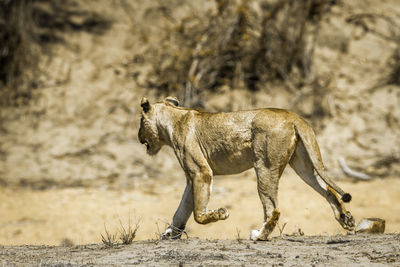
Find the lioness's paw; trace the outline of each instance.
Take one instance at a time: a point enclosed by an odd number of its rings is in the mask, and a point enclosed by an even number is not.
[[[260,231],[256,230],[252,230],[250,233],[250,240],[257,241],[259,236],[260,236]]]
[[[349,231],[352,231],[354,229],[355,225],[355,221],[353,217],[350,212],[347,211],[346,213],[342,213],[340,216],[340,222],[343,228]]]
[[[228,218],[230,214],[229,215],[229,211],[225,208],[221,208],[219,209],[218,210],[219,220],[224,220]]]
[[[167,228],[169,229],[166,229],[164,233],[162,233],[160,237],[162,241],[163,240],[166,240],[171,239],[172,235],[172,231],[173,232],[171,228]]]
[[[175,231],[171,228],[167,228],[164,233],[162,233],[160,237],[162,241],[163,240],[176,239],[180,239],[183,231]]]
[[[264,236],[261,235],[261,231],[257,230],[252,230],[250,233],[250,240],[257,241],[264,241],[268,240],[268,238]]]

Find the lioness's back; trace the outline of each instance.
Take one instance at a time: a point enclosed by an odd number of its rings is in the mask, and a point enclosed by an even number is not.
[[[261,108],[263,109],[246,110],[242,111],[224,112],[213,113],[197,111],[194,115],[197,124],[200,124],[202,130],[206,131],[213,130],[222,134],[226,131],[230,133],[237,132],[235,131],[244,132],[250,130],[255,123],[265,123],[273,125],[284,123],[303,123],[308,124],[305,120],[295,113],[285,109],[269,108]]]

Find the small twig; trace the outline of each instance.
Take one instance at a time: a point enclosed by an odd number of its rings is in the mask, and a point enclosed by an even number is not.
[[[242,240],[240,236],[240,231],[237,227],[236,229],[237,235],[236,241],[237,239],[238,243],[242,243]]]
[[[342,244],[352,242],[349,240],[330,240],[325,243],[327,244]]]
[[[155,232],[156,238],[157,239],[161,239],[161,232],[157,221],[154,223],[156,224],[157,232]]]
[[[281,228],[280,224],[278,224],[278,227],[280,234],[278,235],[282,236],[284,229],[287,224],[287,222],[285,222]]]
[[[288,239],[284,239],[291,242],[295,242],[304,243],[305,241],[301,239],[297,239],[289,238]]]
[[[372,178],[372,177],[366,174],[352,170],[349,168],[344,158],[343,157],[339,157],[339,163],[344,173],[354,178],[362,180],[371,180]]]

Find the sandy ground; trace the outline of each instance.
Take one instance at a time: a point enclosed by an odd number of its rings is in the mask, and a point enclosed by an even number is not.
[[[55,266],[128,266],[136,265],[143,266],[232,266],[337,266],[399,266],[400,260],[399,235],[377,235],[373,236],[361,235],[344,235],[328,237],[315,236],[307,237],[297,237],[285,236],[266,242],[256,242],[240,240],[212,240],[194,239],[174,241],[158,241],[152,240],[135,242],[131,245],[108,248],[97,244],[81,246],[67,247],[33,246],[11,247],[0,247],[0,260],[4,266],[24,265]]]
[[[66,241],[76,245],[101,242],[101,234],[105,234],[104,225],[111,232],[118,232],[121,228],[120,223],[124,226],[139,224],[136,240],[155,239],[165,229],[178,205],[184,188],[183,176],[181,180],[159,180],[158,185],[152,180],[138,184],[136,189],[128,190],[108,190],[104,188],[74,188],[43,190],[14,189],[6,187],[0,188],[0,202],[2,213],[0,219],[0,245],[60,245]],[[187,234],[191,237],[218,239],[227,239],[248,238],[250,230],[260,228],[263,219],[261,203],[256,192],[256,183],[253,171],[249,171],[240,175],[216,177],[210,204],[210,208],[228,207],[231,214],[230,219],[207,225],[199,225],[191,218],[187,225]],[[333,235],[346,233],[336,221],[328,203],[304,182],[288,167],[281,179],[279,195],[279,207],[281,211],[280,228],[286,224],[283,230],[283,234],[292,234],[300,229],[307,235]],[[392,203],[400,203],[400,179],[387,179],[361,183],[347,181],[337,182],[340,186],[353,195],[353,200],[347,206],[355,217],[357,222],[366,217],[378,217],[386,220],[386,233],[400,233],[400,206]],[[278,236],[280,231],[276,228],[272,236]]]

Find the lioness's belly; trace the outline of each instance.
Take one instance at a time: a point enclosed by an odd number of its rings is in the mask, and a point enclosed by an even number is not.
[[[251,139],[252,141],[251,124],[252,120],[256,113],[256,111],[245,111],[247,112],[221,113],[210,115],[205,118],[201,118],[201,121],[197,137],[202,145],[203,152],[207,158],[207,160],[215,175],[234,174],[242,172],[252,167],[253,167],[253,157]]]
[[[252,167],[253,167],[253,155],[251,149],[251,144],[242,144],[237,144],[237,145],[233,147],[221,147],[209,155],[209,163],[215,175],[221,175],[236,174],[244,171]]]

